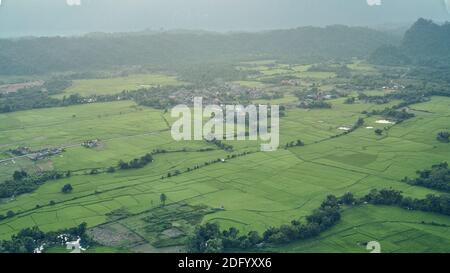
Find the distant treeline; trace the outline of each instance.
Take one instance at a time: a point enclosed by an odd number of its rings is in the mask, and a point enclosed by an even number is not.
[[[379,31],[358,27],[330,26],[325,28],[311,27],[305,27],[287,30],[279,30],[255,33],[233,33],[229,34],[209,33],[175,33],[107,35],[90,35],[82,37],[56,37],[30,38],[14,40],[0,40],[0,75],[25,75],[69,71],[85,71],[106,69],[123,66],[140,66],[175,70],[187,64],[238,61],[258,58],[263,59],[271,58],[294,62],[304,61],[308,62],[329,59],[344,59],[367,56],[377,48],[384,44],[398,44],[397,38]]]
[[[167,97],[167,92],[173,89],[162,87],[153,87],[146,89],[142,89],[130,92],[126,91],[111,95],[95,95],[83,97],[78,94],[72,94],[68,96],[63,96],[61,99],[52,97],[53,94],[43,90],[34,88],[30,88],[22,89],[16,92],[7,94],[0,94],[0,113],[5,113],[25,110],[45,108],[56,107],[60,107],[98,102],[108,102],[122,100],[134,100],[140,104],[157,108],[163,108],[169,106],[177,101],[171,101]],[[150,102],[153,95],[154,103]],[[161,93],[161,97],[157,95]]]

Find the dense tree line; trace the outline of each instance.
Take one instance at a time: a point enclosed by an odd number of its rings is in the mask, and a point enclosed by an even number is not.
[[[209,143],[215,145],[221,149],[225,151],[232,151],[234,147],[233,146],[222,142],[222,141],[215,138],[214,138],[210,140],[205,139],[207,143]]]
[[[414,179],[411,179],[407,177],[404,178],[403,181],[413,185],[421,186],[442,191],[450,192],[450,170],[447,161],[439,164],[433,165],[431,169],[417,171],[418,177]]]
[[[54,232],[43,232],[37,227],[23,229],[17,234],[12,236],[11,240],[6,240],[0,241],[0,253],[33,253],[42,247],[45,249],[57,246],[65,246],[66,241],[75,241],[80,237],[80,244],[85,247],[92,243],[92,240],[86,235],[87,223],[83,223],[78,226],[73,228],[65,229]]]
[[[35,174],[28,174],[23,171],[17,171],[13,174],[13,178],[2,183],[0,183],[0,198],[8,198],[22,194],[27,193],[33,192],[35,190],[41,185],[48,181],[53,180],[59,179],[65,177],[65,174],[59,173],[61,172],[51,171],[39,172]]]
[[[396,110],[392,108],[386,108],[383,110],[373,110],[370,112],[365,112],[368,116],[379,115],[394,121],[398,123],[400,123],[404,121],[412,118],[415,117],[415,114],[406,111],[406,109],[398,110]]]
[[[37,86],[21,89],[16,92],[6,93],[0,93],[0,113],[11,112],[15,111],[31,109],[36,108],[41,108],[52,107],[62,103],[58,100],[53,98],[50,96],[60,93],[64,90],[72,85],[72,81],[58,79],[54,79],[46,81],[42,86]]]
[[[294,62],[324,59],[340,59],[356,57],[364,57],[383,44],[398,43],[396,38],[382,32],[360,27],[330,26],[325,28],[308,27],[286,30],[278,30],[256,33],[233,33],[229,34],[188,32],[139,33],[116,35],[91,35],[80,37],[67,37],[35,38],[12,40],[0,40],[0,75],[18,75],[43,74],[51,72],[74,71],[99,70],[123,66],[144,66],[172,70],[185,69],[185,64],[240,61],[257,57],[266,59],[273,58]]]
[[[425,199],[414,199],[410,197],[404,197],[401,192],[396,190],[390,189],[384,189],[379,191],[377,190],[372,190],[369,194],[365,196],[361,199],[362,201],[377,205],[392,205],[401,207],[410,210],[417,210],[436,213],[447,215],[450,215],[450,196],[448,195],[437,196],[432,194],[427,195]]]
[[[148,153],[147,154],[139,158],[136,158],[128,162],[125,162],[121,160],[118,165],[121,170],[134,169],[142,168],[152,162],[153,162],[153,158],[152,154]]]
[[[330,109],[332,108],[332,104],[322,100],[312,100],[310,101],[303,101],[299,104],[299,108],[310,109]]]
[[[197,227],[192,238],[191,236],[188,245],[189,252],[221,252],[234,249],[245,249],[254,248],[261,244],[268,243],[280,244],[287,243],[293,240],[304,239],[312,237],[317,235],[321,232],[332,226],[340,220],[339,201],[335,196],[330,195],[321,205],[319,209],[315,210],[312,214],[307,217],[304,224],[297,220],[293,221],[288,225],[284,225],[278,228],[271,227],[266,230],[261,237],[257,231],[252,231],[246,234],[239,235],[239,230],[232,227],[227,230],[221,231],[218,224],[214,223],[209,223]]]

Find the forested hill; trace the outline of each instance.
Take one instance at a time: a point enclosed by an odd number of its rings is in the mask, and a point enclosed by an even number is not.
[[[400,47],[387,46],[383,46],[376,50],[374,54],[372,54],[371,59],[372,62],[378,64],[392,65],[403,64],[411,64],[424,66],[443,67],[450,68],[450,23],[446,23],[441,25],[435,23],[429,20],[420,19],[406,32]]]
[[[338,59],[367,56],[377,48],[384,44],[397,44],[400,40],[385,33],[366,28],[339,26],[331,26],[326,28],[306,27],[288,30],[279,30],[255,33],[228,33],[230,34],[181,32],[149,33],[138,33],[117,35],[88,35],[81,37],[66,38],[62,37],[26,38],[15,40],[0,40],[0,75],[16,74],[35,74],[59,71],[83,71],[95,69],[102,69],[125,65],[140,65],[153,67],[172,68],[184,64],[241,60],[245,59],[272,58],[296,62],[316,60],[322,58],[334,58]]]

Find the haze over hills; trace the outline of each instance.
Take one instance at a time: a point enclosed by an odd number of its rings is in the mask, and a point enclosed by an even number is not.
[[[79,5],[68,5],[65,0],[42,0],[38,1],[20,0],[3,0],[0,6],[0,37],[64,35],[70,35],[101,31],[106,32],[116,32],[137,31],[145,29],[201,29],[219,31],[228,31],[280,29],[311,25],[316,26],[323,26],[337,24],[368,26],[411,24],[420,17],[441,21],[449,20],[448,1],[444,0],[374,0],[372,7],[367,0],[229,0],[150,0],[81,0]]]
[[[363,27],[331,26],[325,27],[304,27],[286,30],[279,30],[251,33],[232,33],[224,34],[213,32],[184,31],[117,33],[113,34],[97,33],[79,37],[51,37],[10,40],[4,39],[0,41],[0,75],[24,75],[71,71],[90,71],[100,69],[110,69],[121,66],[137,66],[155,69],[178,71],[184,67],[195,64],[228,63],[258,59],[275,59],[286,62],[315,62],[325,60],[348,60],[354,57],[365,59],[370,56],[370,60],[375,64],[391,65],[408,64],[434,66],[448,66],[450,37],[449,24],[438,24],[426,19],[420,19],[408,29],[403,37]]]
[[[372,54],[371,59],[374,63],[388,65],[390,64],[395,65],[414,65],[429,66],[445,68],[449,68],[450,56],[450,24],[448,23],[440,25],[435,23],[430,20],[423,19],[419,19],[405,34],[401,43],[398,47],[388,46],[381,47]]]
[[[183,32],[172,32],[153,34],[143,33],[104,35],[89,35],[82,37],[68,37],[36,38],[13,40],[0,40],[0,74],[20,75],[41,73],[101,69],[107,69],[117,66],[146,66],[171,70],[196,63],[229,62],[250,59],[277,59],[289,62],[297,61],[301,62],[316,61],[326,59],[348,59],[354,57],[362,58],[367,56],[380,46],[387,44],[397,45],[400,41],[397,37],[378,31],[361,27],[331,26],[326,28],[312,27],[305,27],[287,30],[280,30],[256,33],[235,33],[231,34]]]

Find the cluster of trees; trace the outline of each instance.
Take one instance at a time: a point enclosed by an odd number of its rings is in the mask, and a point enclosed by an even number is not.
[[[418,210],[437,213],[446,215],[450,215],[450,196],[448,195],[437,196],[432,194],[427,195],[425,199],[414,199],[410,197],[404,197],[401,192],[396,190],[390,189],[384,189],[379,191],[374,189],[368,195],[364,196],[361,200],[362,201],[377,205],[393,205],[401,207],[410,210]]]
[[[363,93],[358,94],[358,98],[360,101],[364,101],[366,103],[385,104],[391,101],[390,97],[385,95],[383,96],[369,96]]]
[[[404,87],[406,88],[381,96],[369,96],[363,93],[358,94],[358,99],[367,103],[384,104],[388,103],[394,100],[402,100],[402,102],[393,106],[392,105],[392,110],[398,110],[406,107],[410,105],[425,102],[430,100],[430,97],[435,95],[450,96],[450,93],[446,95],[445,94],[435,93],[438,91],[435,89],[427,89],[420,85],[412,85]],[[443,89],[437,88],[441,91]]]
[[[134,169],[142,168],[152,162],[153,162],[153,158],[152,154],[148,153],[147,154],[139,158],[136,158],[128,162],[124,162],[123,160],[120,160],[118,165],[121,170]]]
[[[42,87],[42,90],[45,91],[51,95],[53,95],[61,93],[66,89],[72,86],[72,81],[70,80],[65,79],[61,79],[55,78],[57,79],[54,79],[46,81],[45,82]]]
[[[408,184],[421,186],[442,191],[450,192],[450,170],[447,161],[439,164],[433,165],[431,169],[417,171],[418,177],[414,179],[411,179],[407,177],[404,178],[403,181],[408,183]]]
[[[338,200],[335,196],[329,195],[319,208],[306,218],[306,224],[296,220],[287,225],[283,225],[277,228],[271,227],[266,230],[261,237],[257,231],[252,231],[247,234],[240,235],[239,230],[233,227],[221,232],[218,224],[214,223],[209,223],[197,227],[193,235],[190,239],[188,245],[189,252],[198,252],[203,253],[208,252],[212,253],[223,252],[224,250],[241,249],[250,249],[266,243],[280,244],[287,243],[294,240],[310,238],[316,235],[337,223],[340,220],[339,203],[345,199]]]
[[[285,149],[293,147],[301,147],[305,145],[303,141],[299,140],[295,141],[292,141],[288,143],[287,142],[284,146]]]
[[[392,108],[386,108],[383,110],[373,110],[370,112],[362,112],[368,115],[366,116],[380,115],[391,120],[393,120],[399,123],[412,118],[415,117],[415,114],[409,112],[405,110],[407,109],[400,110],[396,110]]]
[[[356,102],[356,98],[354,97],[349,97],[343,102],[346,104],[354,104]]]
[[[73,190],[73,188],[71,184],[66,184],[62,187],[61,192],[66,194],[72,192]]]
[[[122,100],[134,100],[139,104],[154,107],[159,109],[163,109],[171,105],[177,105],[179,101],[169,98],[169,94],[172,94],[173,90],[166,87],[158,87],[144,88],[133,91],[123,91],[116,94],[104,95],[95,95],[83,97],[78,94],[72,94],[69,96],[63,96],[60,100],[51,96],[61,92],[72,82],[66,81],[56,81],[47,87],[55,91],[49,92],[42,87],[38,88],[35,87],[22,89],[12,93],[0,94],[0,113],[4,113],[24,110],[55,107],[60,107],[97,102],[108,102]],[[56,88],[65,88],[60,90],[56,92]]]
[[[365,124],[365,120],[362,117],[358,118],[358,119],[352,127],[352,129],[353,131],[359,128]]]
[[[50,171],[40,172],[33,174],[29,174],[24,171],[17,171],[13,173],[13,178],[2,183],[0,183],[0,198],[8,198],[22,194],[27,193],[33,192],[35,190],[41,185],[50,180],[55,180],[63,178],[66,174],[54,171]]]
[[[263,241],[267,243],[280,244],[288,243],[294,240],[300,240],[313,237],[326,230],[337,223],[341,219],[339,199],[330,194],[321,205],[319,209],[317,209],[310,215],[306,217],[306,224],[296,220],[292,221],[289,225],[283,225],[277,228],[272,227],[266,230],[263,235]]]
[[[219,140],[215,138],[211,139],[213,140],[207,140],[206,138],[206,142],[210,143],[215,145],[221,149],[227,151],[232,151],[234,147],[232,145],[226,144]]]
[[[51,97],[48,93],[41,91],[37,91],[30,89],[25,89],[15,92],[6,94],[0,97],[0,113],[4,113],[23,110],[38,108],[42,108],[53,107],[60,104],[60,101]]]
[[[299,104],[299,108],[310,109],[331,109],[332,107],[331,103],[321,100],[312,100],[310,101],[303,101]]]
[[[53,95],[63,92],[64,90],[72,85],[72,81],[55,79],[56,80],[50,80],[46,82],[41,86],[36,86],[22,89],[15,92],[0,94],[0,113],[4,113],[23,110],[38,108],[43,108],[59,106],[63,106],[65,104],[57,99],[50,97]]]
[[[239,236],[239,230],[233,227],[228,230],[221,232],[219,225],[216,223],[205,223],[207,224],[196,227],[194,234],[188,241],[188,251],[195,253],[220,253],[227,249],[234,249],[238,248],[243,249],[254,247],[262,241],[262,237],[256,232],[251,232],[246,235]]]
[[[74,241],[80,238],[80,244],[85,247],[93,243],[86,233],[87,227],[87,223],[83,223],[78,226],[73,228],[61,230],[54,232],[48,232],[46,233],[42,231],[37,227],[23,229],[17,234],[12,236],[11,240],[6,240],[0,241],[0,253],[34,253],[38,249],[44,246],[44,253],[46,248],[49,248],[57,246],[65,246],[65,237],[69,241]]]
[[[346,130],[339,134],[331,136],[330,139],[332,139],[347,135],[353,132],[357,129],[364,125],[365,124],[365,120],[364,119],[360,117],[354,124],[352,127],[347,130]]]
[[[383,134],[383,130],[378,128],[376,129],[375,129],[374,133],[379,136],[381,136]]]
[[[437,135],[437,140],[445,143],[449,143],[450,141],[450,132],[446,131],[444,132],[439,132]]]

